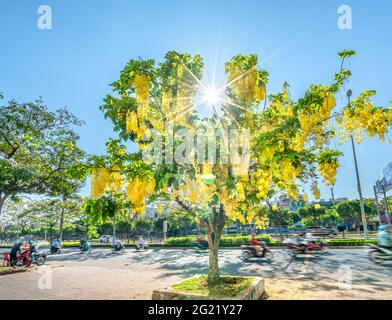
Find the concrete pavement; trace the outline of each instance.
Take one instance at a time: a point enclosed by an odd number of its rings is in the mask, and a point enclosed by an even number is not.
[[[154,249],[143,252],[128,249],[125,254],[117,255],[106,249],[95,249],[90,256],[80,254],[75,250],[70,250],[60,255],[49,256],[46,265],[24,273],[0,276],[0,299],[150,299],[153,290],[166,287],[179,280],[195,274],[207,273],[208,253],[198,253],[191,249]],[[319,257],[310,256],[291,258],[285,249],[273,249],[274,257],[272,262],[257,259],[247,262],[242,262],[239,250],[223,250],[220,254],[220,266],[222,274],[263,276],[266,280],[266,290],[270,299],[392,299],[392,265],[381,267],[376,265],[368,259],[365,249],[346,249],[332,250],[326,255]]]

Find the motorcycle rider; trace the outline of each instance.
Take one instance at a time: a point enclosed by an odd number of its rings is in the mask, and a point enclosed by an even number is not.
[[[391,249],[392,248],[392,244],[390,235],[388,232],[388,227],[387,225],[383,225],[379,227],[379,231],[377,235],[378,237],[378,244],[379,246],[387,249]]]
[[[124,249],[124,245],[122,243],[119,239],[116,239],[114,246],[114,251],[122,251],[120,250]]]
[[[18,241],[20,242],[15,243],[10,252],[10,265],[14,267],[17,261],[17,254],[18,252],[21,253],[21,250],[22,242]]]
[[[82,237],[80,241],[80,248],[82,252],[88,251],[90,249],[90,245],[85,237]]]
[[[35,260],[35,256],[37,252],[37,251],[36,247],[33,241],[31,240],[27,243],[29,243],[29,247],[31,259],[33,261]]]
[[[254,234],[252,234],[250,241],[250,246],[255,250],[256,254],[257,255],[263,257],[265,256],[265,246],[263,242],[256,239],[256,235]]]
[[[205,240],[204,239],[202,235],[200,233],[197,238],[198,246],[202,248],[206,248],[208,246],[208,242]]]
[[[143,237],[144,236],[139,236],[138,241],[137,248],[139,249],[143,249],[148,247],[148,246],[145,241]]]
[[[60,243],[59,237],[55,237],[57,238],[53,239],[51,246],[52,247],[51,250],[53,253],[57,253],[60,248],[61,244]]]

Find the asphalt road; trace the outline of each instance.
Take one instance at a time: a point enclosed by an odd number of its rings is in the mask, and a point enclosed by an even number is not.
[[[156,249],[140,252],[130,249],[123,254],[113,254],[108,249],[94,249],[90,256],[80,254],[74,250],[69,250],[60,255],[48,256],[46,265],[32,268],[29,272],[0,276],[0,299],[150,299],[153,290],[166,287],[181,279],[192,275],[206,273],[208,265],[208,254],[195,252],[191,249]],[[335,249],[320,257],[306,256],[291,258],[285,250],[275,248],[272,262],[257,259],[247,262],[241,261],[241,250],[222,250],[220,254],[220,266],[222,274],[241,275],[255,275],[264,277],[267,294],[270,299],[392,299],[392,264],[385,266],[378,266],[368,259],[366,249]]]

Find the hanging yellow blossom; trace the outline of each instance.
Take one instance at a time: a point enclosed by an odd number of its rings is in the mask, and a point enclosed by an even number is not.
[[[148,76],[144,74],[137,74],[134,79],[134,82],[136,94],[136,100],[141,114],[144,115],[148,108],[149,88],[149,84],[150,80],[149,76]]]
[[[91,177],[91,196],[93,199],[98,197],[102,195],[105,191],[106,187],[110,184],[111,179],[109,171],[105,168],[101,167],[102,168],[95,168],[92,170]]]

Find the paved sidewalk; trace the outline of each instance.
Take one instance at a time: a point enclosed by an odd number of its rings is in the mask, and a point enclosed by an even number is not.
[[[96,249],[91,256],[81,255],[76,252],[68,252],[61,255],[48,256],[48,264],[25,273],[0,276],[0,299],[150,299],[153,290],[166,287],[181,279],[193,275],[207,272],[208,260],[208,253],[197,253],[193,250],[151,250],[144,252],[129,250],[123,255],[113,255],[110,250]],[[366,256],[366,250],[350,249],[331,250],[329,254],[319,258],[311,257],[291,259],[285,250],[275,249],[273,263],[259,260],[248,262],[241,261],[239,250],[225,250],[220,253],[220,264],[222,273],[228,274],[255,275],[264,276],[266,283],[266,290],[270,299],[392,299],[392,268],[374,265]]]

